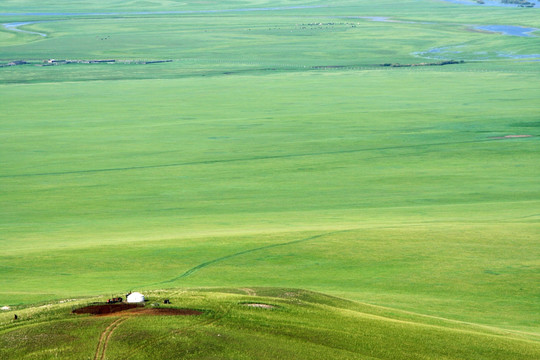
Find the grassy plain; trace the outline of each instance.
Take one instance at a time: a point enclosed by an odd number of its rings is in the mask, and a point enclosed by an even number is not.
[[[470,24],[505,24],[540,27],[537,9],[462,7],[436,1],[362,1],[339,1],[320,8],[214,13],[128,15],[67,17],[59,15],[38,17],[46,21],[20,28],[45,33],[48,37],[0,30],[0,61],[59,59],[174,60],[159,64],[74,64],[44,67],[25,65],[0,68],[0,197],[0,304],[24,306],[55,299],[164,288],[267,286],[305,288],[388,308],[538,334],[538,249],[540,206],[538,131],[539,62],[502,58],[498,54],[539,56],[539,37],[515,37],[470,31]],[[299,5],[295,2],[229,1],[212,4],[164,2],[89,2],[60,8],[57,2],[2,1],[0,12],[176,11]],[[378,64],[432,62],[414,53],[450,46],[464,65],[392,68]],[[389,16],[403,22],[378,22],[351,16]],[[1,16],[2,22],[35,21],[35,16]],[[500,138],[508,135],[533,135],[525,138]],[[327,5],[314,0],[300,5]]]

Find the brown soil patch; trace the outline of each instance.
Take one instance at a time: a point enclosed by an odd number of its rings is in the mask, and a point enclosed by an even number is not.
[[[90,314],[100,316],[115,316],[120,315],[124,316],[149,315],[151,316],[166,315],[187,316],[192,315],[200,315],[204,313],[198,310],[190,309],[160,308],[147,308],[142,305],[124,303],[120,304],[113,304],[91,305],[71,311],[76,314]]]
[[[127,310],[143,306],[136,304],[122,303],[120,304],[102,304],[92,305],[77,309],[73,310],[72,313],[79,314],[105,315]]]

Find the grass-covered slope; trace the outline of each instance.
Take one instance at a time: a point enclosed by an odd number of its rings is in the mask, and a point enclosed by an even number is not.
[[[538,226],[538,142],[536,137],[496,139],[509,134],[538,135],[536,101],[538,90],[530,75],[512,71],[490,72],[393,69],[362,72],[305,73],[151,81],[119,81],[3,86],[2,150],[6,160],[2,169],[2,299],[6,305],[137,287],[159,287],[161,282],[179,286],[299,286],[411,310],[509,326],[534,326],[530,315],[534,307]],[[178,277],[193,268],[208,263],[199,271]]]
[[[4,359],[78,359],[95,358],[120,359],[304,359],[496,359],[532,359],[540,356],[540,346],[527,334],[428,317],[349,301],[303,290],[268,288],[241,289],[163,290],[149,292],[146,308],[170,298],[171,305],[159,305],[160,308],[176,307],[204,310],[200,316],[168,316],[134,315],[129,311],[116,313],[112,316],[71,315],[71,310],[84,304],[80,300],[61,304],[57,303],[17,310],[20,319],[16,321],[9,320],[11,313],[0,315],[0,355]],[[269,305],[273,308],[250,307],[246,304]]]
[[[1,1],[0,14],[1,23],[30,22],[18,29],[41,33],[45,36],[0,28],[0,66],[19,59],[30,64],[0,67],[0,306],[13,306],[120,291],[207,286],[304,288],[388,308],[537,334],[540,220],[539,162],[540,36],[509,36],[477,30],[474,25],[509,25],[540,28],[538,9],[467,7],[440,1],[303,1],[228,1],[212,2],[138,1],[38,2],[29,1]],[[380,66],[384,64],[427,64],[449,59],[466,61],[458,64],[405,67]],[[74,60],[78,63],[41,66],[46,59]],[[61,321],[54,332],[35,327],[36,334],[64,334]],[[88,64],[83,61],[113,59],[115,64]],[[89,351],[94,351],[101,332],[99,328]],[[476,341],[463,348],[475,354]],[[57,13],[97,13],[103,15],[69,15]],[[23,15],[38,11],[58,14]],[[275,5],[282,9],[255,9]]]

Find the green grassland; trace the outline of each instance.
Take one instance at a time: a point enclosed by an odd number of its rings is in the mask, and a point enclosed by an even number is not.
[[[207,296],[194,289],[187,306],[229,313],[215,324],[199,319],[134,318],[120,325],[106,356],[119,359],[132,340],[120,340],[122,331],[139,331],[163,345],[164,358],[182,349],[184,358],[263,358],[311,358],[321,350],[330,358],[443,358],[538,358],[540,174],[539,129],[540,37],[519,37],[473,31],[471,25],[505,24],[540,28],[539,9],[466,7],[437,1],[337,1],[330,4],[317,1],[240,1],[204,2],[94,0],[88,2],[2,1],[0,9],[2,23],[44,21],[19,27],[45,36],[0,29],[0,64],[22,59],[32,64],[0,68],[0,306],[11,305],[19,313],[41,311],[31,305],[136,290],[258,287],[257,293],[284,307],[268,311],[236,306],[245,296],[212,289]],[[69,305],[54,305],[48,324],[46,310],[35,323],[11,324],[12,312],[0,313],[0,343],[47,333],[77,338],[71,345],[57,345],[62,358],[93,356],[100,333],[113,321],[108,318],[74,318],[64,314]],[[284,300],[265,287],[306,289],[344,298],[329,305],[330,298],[315,293],[306,308]],[[12,357],[50,358],[55,352],[41,345],[32,350],[18,341]],[[35,66],[47,59],[95,60],[114,59],[117,63]],[[464,60],[462,64],[440,66],[384,67],[379,64],[419,64],[443,59]],[[26,12],[125,13],[113,15],[21,15]],[[148,358],[155,348],[145,345],[130,358]],[[176,326],[191,328],[176,339],[164,335]],[[264,8],[283,7],[275,10],[199,12],[209,10]],[[132,14],[144,11],[194,11],[174,14]],[[395,22],[372,21],[361,16],[388,16]],[[235,340],[224,347],[216,332]],[[183,300],[182,290],[167,294]],[[332,346],[320,347],[324,336]],[[142,61],[172,61],[142,65]],[[293,6],[322,6],[297,9]]]
[[[38,308],[22,310],[16,322],[0,314],[0,323],[5,328],[0,339],[0,354],[5,358],[19,357],[36,358],[92,358],[93,353],[106,354],[106,359],[146,359],[150,358],[169,359],[177,358],[190,359],[311,359],[315,358],[356,359],[488,359],[495,358],[514,359],[537,358],[540,354],[538,343],[530,339],[531,334],[505,331],[494,328],[430,317],[359,303],[302,290],[271,288],[174,290],[150,291],[147,307],[155,306],[166,298],[171,300],[171,305],[158,305],[159,308],[199,309],[204,313],[198,316],[131,316],[127,313],[116,313],[111,317],[70,314],[72,309],[81,306],[86,302],[80,300],[51,304]],[[109,334],[105,351],[99,344],[102,334]],[[246,304],[264,304],[273,308],[253,308]]]

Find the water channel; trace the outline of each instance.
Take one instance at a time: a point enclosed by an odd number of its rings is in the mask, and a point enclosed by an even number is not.
[[[70,16],[74,17],[83,16],[118,16],[123,15],[127,16],[132,15],[163,15],[186,14],[224,13],[235,12],[245,12],[268,11],[279,11],[288,10],[307,9],[322,8],[327,6],[322,5],[314,6],[300,6],[278,7],[250,8],[228,9],[206,10],[195,10],[173,11],[151,11],[129,12],[97,12],[79,13],[57,12],[44,12],[22,13],[0,13],[0,16]]]
[[[519,4],[513,4],[501,3],[500,1],[486,0],[482,0],[482,3],[472,0],[440,0],[442,1],[457,4],[475,6],[508,7],[519,7]],[[540,3],[536,0],[528,0],[528,2],[533,3],[535,8],[536,7],[540,7]]]

